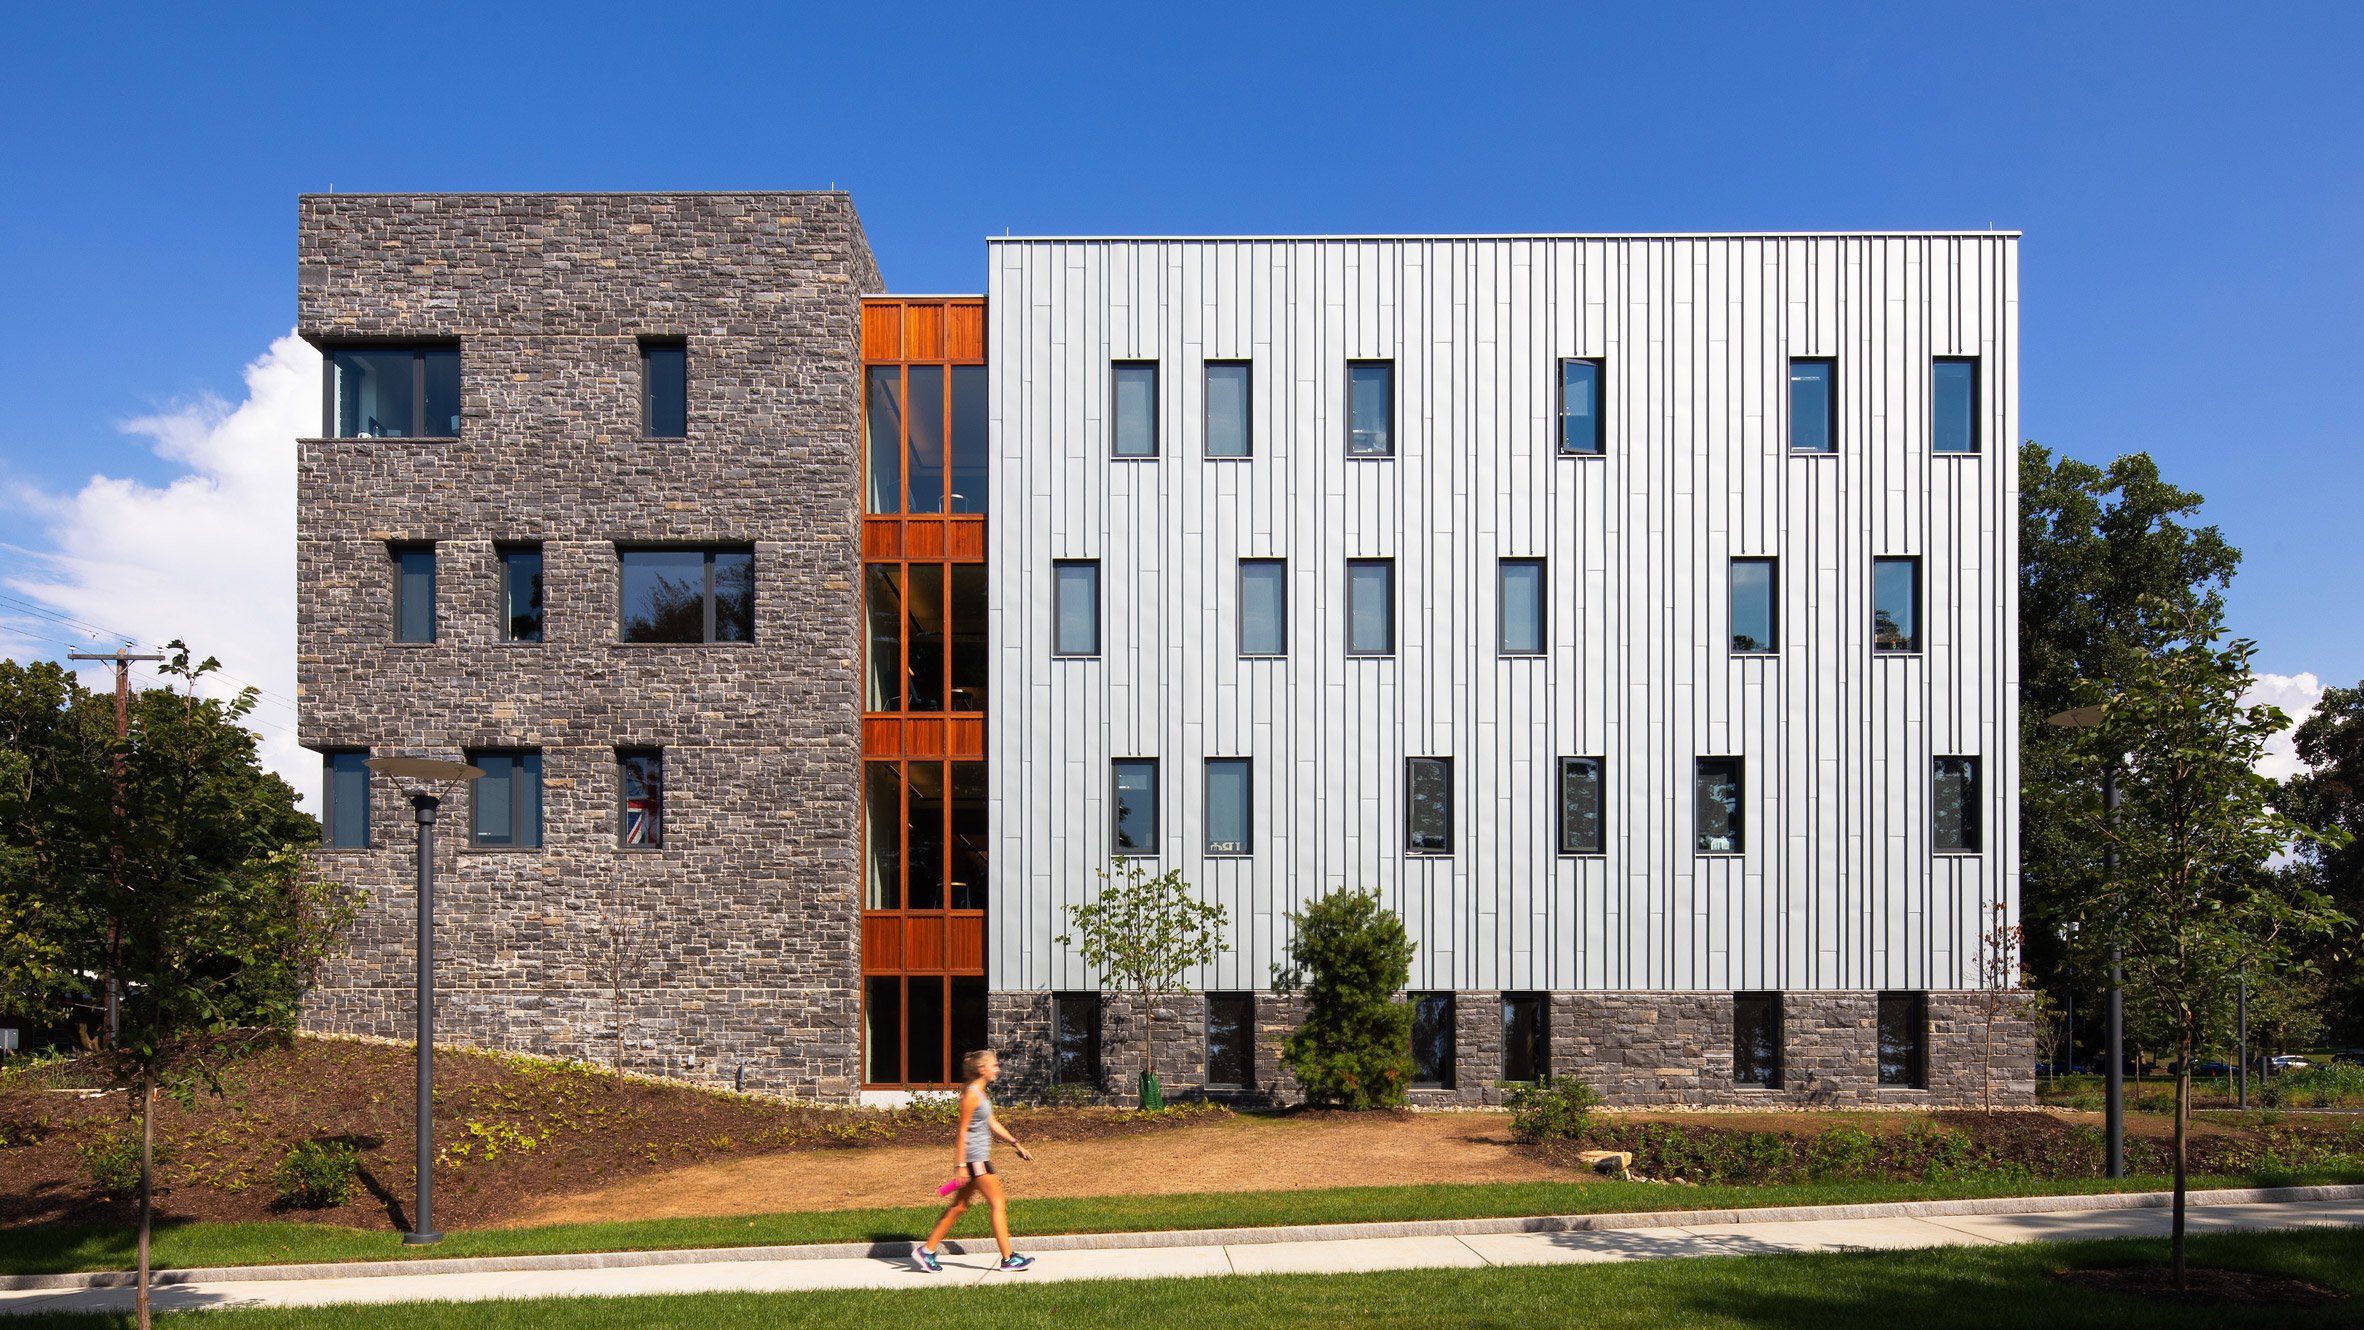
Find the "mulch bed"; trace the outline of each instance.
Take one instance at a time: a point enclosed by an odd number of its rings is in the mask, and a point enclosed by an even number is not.
[[[2185,1289],[2177,1290],[2170,1268],[2139,1266],[2062,1271],[2053,1276],[2058,1282],[2080,1288],[2186,1305],[2317,1306],[2344,1300],[2346,1295],[2294,1278],[2223,1269],[2187,1267]]]

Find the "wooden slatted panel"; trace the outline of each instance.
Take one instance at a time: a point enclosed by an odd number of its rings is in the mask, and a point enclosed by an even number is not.
[[[902,557],[903,529],[901,518],[891,517],[864,517],[862,531],[863,557],[867,560],[893,561]]]
[[[903,917],[895,914],[874,913],[863,916],[863,967],[866,973],[891,973],[900,971],[905,961]]]
[[[945,358],[956,361],[981,362],[986,358],[985,306],[982,301],[948,302],[945,311]]]
[[[865,301],[862,310],[862,352],[864,360],[891,361],[899,359],[902,343],[901,328],[902,308],[899,302]]]
[[[910,518],[904,522],[904,541],[907,558],[914,561],[932,561],[945,559],[946,538],[945,523],[942,519]]]
[[[912,361],[929,361],[943,358],[944,307],[936,303],[916,303],[904,306],[903,358]]]
[[[903,719],[896,715],[865,715],[862,724],[864,752],[866,757],[883,759],[901,757],[903,749]]]
[[[946,921],[943,916],[911,915],[906,917],[908,946],[905,968],[908,972],[941,971],[945,963]]]
[[[915,758],[939,758],[944,756],[946,723],[942,718],[913,716],[903,721],[905,756]]]
[[[982,517],[949,519],[946,525],[945,559],[956,562],[983,562],[986,557],[986,519]]]
[[[947,971],[956,974],[985,972],[985,916],[981,913],[956,912],[950,915],[946,947],[945,966]]]
[[[978,714],[956,714],[947,719],[946,757],[957,760],[980,760],[984,756],[987,725],[985,716]]]

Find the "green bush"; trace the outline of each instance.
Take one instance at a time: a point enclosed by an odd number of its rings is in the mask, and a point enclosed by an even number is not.
[[[82,1146],[78,1151],[85,1174],[103,1195],[118,1199],[137,1198],[140,1179],[141,1140],[137,1127],[125,1124]],[[158,1138],[152,1149],[153,1172],[160,1179],[173,1160],[174,1153],[164,1140]]]
[[[1044,1091],[1042,1102],[1046,1107],[1065,1108],[1079,1108],[1094,1105],[1098,1100],[1098,1093],[1095,1087],[1084,1083],[1066,1082],[1052,1084]]]
[[[1600,1095],[1584,1082],[1572,1079],[1546,1080],[1540,1084],[1517,1087],[1504,1100],[1511,1114],[1510,1131],[1514,1138],[1526,1143],[1579,1139],[1591,1128],[1594,1111],[1602,1101]]]
[[[1813,1138],[1806,1147],[1806,1165],[1809,1177],[1816,1181],[1848,1181],[1868,1179],[1879,1175],[1881,1140],[1858,1127],[1842,1125],[1830,1129]]]
[[[904,1125],[946,1127],[958,1125],[960,1095],[955,1093],[930,1093],[920,1092],[912,1094],[907,1105],[898,1111],[897,1116]]]
[[[358,1150],[348,1142],[333,1140],[307,1140],[291,1145],[274,1170],[273,1179],[281,1206],[324,1209],[344,1205],[353,1199],[360,1190]]]
[[[1382,906],[1376,894],[1334,890],[1289,917],[1293,932],[1285,981],[1290,987],[1302,983],[1307,995],[1307,1018],[1284,1044],[1283,1058],[1312,1103],[1355,1109],[1402,1105],[1411,1075],[1409,1005],[1393,997],[1408,982],[1414,949],[1399,917]]]

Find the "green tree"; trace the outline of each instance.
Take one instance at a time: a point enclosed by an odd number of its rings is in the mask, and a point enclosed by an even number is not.
[[[2313,714],[2295,732],[2295,748],[2306,768],[2285,783],[2277,803],[2290,816],[2319,832],[2339,834],[2345,840],[2329,839],[2302,844],[2289,871],[2332,899],[2351,918],[2364,919],[2364,681],[2352,688],[2328,687]],[[2327,1011],[2339,1042],[2364,1043],[2364,966],[2356,963],[2356,940],[2352,932],[2320,950],[2316,960],[2330,980]]]
[[[1398,995],[1408,982],[1414,949],[1400,918],[1369,893],[1335,890],[1288,917],[1292,928],[1287,967],[1276,967],[1276,986],[1286,991],[1302,988],[1307,994],[1307,1016],[1284,1045],[1283,1058],[1311,1101],[1358,1110],[1402,1105],[1411,1078],[1411,1009]]]
[[[1228,912],[1220,904],[1199,901],[1177,868],[1151,877],[1140,860],[1119,858],[1097,873],[1105,884],[1090,902],[1067,907],[1074,933],[1057,936],[1059,945],[1075,947],[1087,964],[1100,974],[1107,986],[1132,995],[1143,1020],[1144,1065],[1139,1081],[1143,1108],[1163,1107],[1162,1091],[1155,1072],[1155,1000],[1159,995],[1188,992],[1186,977],[1190,970],[1213,961],[1227,949]]]

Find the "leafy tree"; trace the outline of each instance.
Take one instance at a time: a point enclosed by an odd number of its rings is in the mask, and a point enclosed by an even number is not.
[[[1981,1096],[1984,1111],[1993,1114],[1992,1079],[1997,1029],[2015,1023],[2027,1023],[2039,1028],[2056,1027],[2048,1000],[2041,992],[2027,988],[2021,962],[2024,929],[2010,921],[2008,904],[1997,901],[1992,907],[1992,922],[1983,936],[1978,974],[1977,1009],[1982,1019]]]
[[[2351,918],[2364,918],[2364,681],[2352,688],[2329,687],[2312,715],[2295,732],[2295,748],[2307,768],[2286,782],[2277,803],[2290,816],[2319,832],[2345,835],[2344,845],[2322,840],[2301,845],[2291,871],[2328,896]],[[2364,965],[2357,964],[2352,934],[2316,957],[2332,980],[2328,1009],[2341,1042],[2364,1043]]]
[[[1323,895],[1289,918],[1292,928],[1288,966],[1276,967],[1276,986],[1286,991],[1303,987],[1309,1000],[1306,1018],[1286,1042],[1282,1057],[1312,1102],[1360,1110],[1401,1105],[1411,1080],[1411,1008],[1396,996],[1408,982],[1414,951],[1401,919],[1370,893],[1338,891]]]
[[[1228,912],[1219,904],[1199,901],[1177,868],[1152,878],[1140,860],[1119,858],[1098,873],[1105,884],[1092,901],[1067,907],[1075,935],[1061,934],[1055,941],[1076,948],[1084,959],[1112,988],[1132,994],[1143,1017],[1144,1066],[1139,1084],[1143,1108],[1162,1108],[1164,1098],[1155,1073],[1155,996],[1188,991],[1185,977],[1190,970],[1211,962],[1227,949]]]

